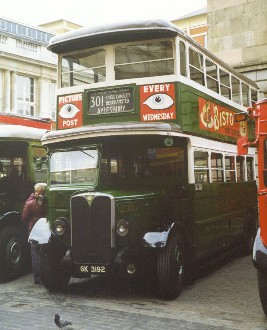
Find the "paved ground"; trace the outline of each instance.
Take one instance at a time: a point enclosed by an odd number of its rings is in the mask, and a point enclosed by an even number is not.
[[[73,326],[64,329],[118,329],[122,330],[127,329],[206,329],[243,329],[267,330],[267,318],[262,311],[258,295],[256,273],[251,261],[251,257],[244,257],[229,261],[208,274],[202,274],[196,281],[194,285],[186,287],[179,298],[173,301],[164,301],[157,298],[154,283],[147,283],[133,282],[115,285],[110,281],[97,278],[81,281],[73,281],[67,293],[61,294],[49,293],[42,285],[33,285],[31,273],[15,281],[0,284],[0,329],[6,330],[11,329],[56,329],[53,320],[55,313],[72,322]]]

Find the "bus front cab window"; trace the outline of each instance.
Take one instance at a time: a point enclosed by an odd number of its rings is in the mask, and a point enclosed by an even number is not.
[[[85,183],[95,185],[98,180],[98,151],[95,149],[79,148],[81,149],[75,150],[57,151],[53,153],[50,158],[50,178],[51,184],[64,184],[81,183]]]
[[[159,148],[161,147],[149,148],[145,147],[130,151],[123,148],[115,150],[106,150],[101,161],[101,181],[105,184],[114,184],[118,185],[129,180],[141,178],[143,180],[147,178],[157,178],[157,183],[159,178],[170,178],[177,177],[177,180],[184,180],[185,174],[185,155],[183,147],[177,147]]]

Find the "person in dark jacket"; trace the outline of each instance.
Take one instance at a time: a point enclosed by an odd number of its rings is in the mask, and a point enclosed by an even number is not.
[[[37,199],[40,195],[44,195],[47,185],[44,183],[37,183],[34,187],[34,193],[32,193],[26,201],[23,209],[22,216],[22,220],[24,224],[28,231],[29,236],[33,227],[38,220],[46,216],[46,209],[44,204],[40,205],[37,201]],[[40,247],[37,241],[31,241],[31,248],[32,266],[34,281],[35,284],[41,284],[41,281],[39,267],[39,249]]]

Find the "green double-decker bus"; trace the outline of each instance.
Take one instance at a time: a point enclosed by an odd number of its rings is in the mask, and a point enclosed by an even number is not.
[[[157,281],[160,297],[171,300],[178,296],[184,283],[192,282],[196,266],[212,260],[233,248],[242,247],[243,253],[250,253],[257,225],[257,201],[255,173],[255,149],[249,148],[247,156],[238,156],[236,142],[239,137],[251,134],[249,124],[234,122],[235,113],[243,111],[258,99],[259,90],[256,84],[221,61],[169,22],[149,20],[83,28],[52,38],[48,48],[58,55],[57,129],[44,135],[42,142],[49,150],[49,172],[47,196],[48,212],[48,240],[41,247],[41,270],[44,286],[51,291],[65,289],[71,277],[89,278],[93,275],[140,276]]]
[[[24,204],[31,193],[36,182],[46,182],[47,178],[47,168],[46,163],[47,159],[46,148],[41,145],[41,139],[45,132],[51,128],[51,121],[45,119],[9,114],[0,114],[0,121],[1,122],[0,129],[0,282],[11,280],[23,274],[31,269],[30,251],[28,241],[28,235],[27,230],[22,223],[21,216]]]

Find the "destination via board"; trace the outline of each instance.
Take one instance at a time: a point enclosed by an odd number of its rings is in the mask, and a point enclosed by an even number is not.
[[[124,87],[122,88],[118,88],[110,89],[95,91],[88,91],[87,94],[89,98],[89,102],[88,113],[90,115],[98,115],[115,114],[119,114],[134,111],[134,94],[133,87]]]

